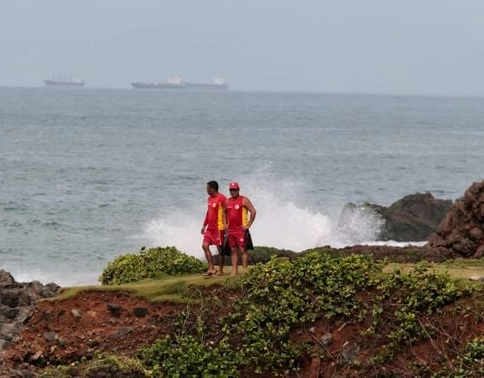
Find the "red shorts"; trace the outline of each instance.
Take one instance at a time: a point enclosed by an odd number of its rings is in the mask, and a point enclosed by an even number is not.
[[[245,248],[245,235],[246,235],[244,230],[239,230],[235,231],[229,231],[228,234],[228,242],[230,247],[234,247],[238,246],[242,248]]]
[[[213,245],[217,246],[221,246],[223,242],[224,238],[224,235],[225,231],[223,230],[206,230],[203,236],[203,244]]]

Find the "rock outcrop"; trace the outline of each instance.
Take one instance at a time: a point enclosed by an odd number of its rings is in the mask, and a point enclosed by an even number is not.
[[[468,258],[480,258],[484,256],[484,181],[473,183],[465,192],[463,197],[456,201],[451,209],[440,224],[435,232],[429,237],[428,245],[433,248],[444,248],[458,255]]]
[[[392,240],[401,242],[412,241],[426,241],[437,228],[453,205],[451,200],[435,199],[431,193],[427,192],[425,193],[418,193],[406,196],[387,207],[374,204],[366,204],[360,205],[348,204],[343,211],[341,219],[348,219],[347,213],[357,211],[365,214],[365,218],[373,217],[372,223],[376,224],[380,229],[376,236],[378,240],[385,241]]]
[[[14,339],[20,332],[32,314],[33,306],[39,299],[52,297],[56,296],[61,288],[56,283],[51,283],[44,285],[37,281],[33,281],[28,283],[22,283],[16,282],[12,275],[4,270],[0,270],[0,352],[4,350],[10,341]]]

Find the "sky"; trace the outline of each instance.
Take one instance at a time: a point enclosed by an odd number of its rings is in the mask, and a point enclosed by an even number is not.
[[[281,91],[343,93],[365,93],[484,96],[484,0],[198,0],[0,0],[0,86],[43,86],[43,80],[58,76],[82,76],[89,87],[130,88],[131,81],[161,81],[178,73],[185,81],[206,82],[222,76],[228,80],[231,90],[250,91]]]

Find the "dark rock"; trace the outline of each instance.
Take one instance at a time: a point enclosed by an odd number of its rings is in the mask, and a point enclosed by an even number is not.
[[[67,374],[71,377],[81,377],[82,375],[82,370],[77,367],[70,367],[67,372]]]
[[[0,315],[1,315],[7,319],[11,320],[15,319],[18,315],[19,313],[19,309],[14,307],[14,308],[3,305],[0,305]]]
[[[4,270],[0,270],[0,320],[1,324],[0,333],[1,338],[0,347],[0,352],[8,348],[9,342],[15,338],[21,331],[32,314],[34,304],[40,299],[50,297],[57,295],[61,288],[57,285],[53,283],[44,286],[40,282],[36,281],[25,283],[16,282],[12,275]],[[28,370],[24,371],[20,369],[16,372],[17,376],[27,376]]]
[[[133,314],[137,317],[145,317],[148,313],[148,309],[145,307],[137,307],[133,309]]]
[[[420,261],[437,262],[442,262],[446,260],[458,257],[449,250],[444,248],[435,248],[428,246],[424,246],[420,247],[416,246],[407,246],[403,247],[389,246],[379,246],[355,245],[342,248],[321,247],[309,249],[309,252],[315,251],[326,252],[339,257],[343,257],[356,254],[363,255],[371,255],[376,261],[387,259],[392,262],[401,263],[415,263]],[[302,254],[307,253],[305,250]]]
[[[120,305],[112,303],[108,303],[107,306],[108,309],[111,314],[116,317],[120,317],[119,316],[121,312],[122,308]]]
[[[22,289],[5,289],[2,291],[1,300],[1,304],[11,308],[14,308],[18,306],[20,301],[20,296],[23,294]]]
[[[436,231],[438,226],[451,208],[454,203],[450,200],[435,199],[431,193],[427,192],[405,196],[388,207],[368,204],[370,208],[382,217],[384,223],[379,236],[379,240],[409,241],[424,241],[428,239],[432,233]]]
[[[3,270],[0,270],[0,287],[5,287],[16,283],[13,277],[10,273]]]
[[[460,256],[470,258],[479,258],[484,256],[484,181],[473,183],[465,192],[463,197],[457,200],[440,224],[437,229],[430,237],[428,241],[428,246],[435,248],[442,248]]]

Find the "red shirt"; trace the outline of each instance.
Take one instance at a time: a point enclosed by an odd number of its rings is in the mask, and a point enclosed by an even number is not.
[[[226,201],[226,197],[223,194],[219,193],[214,196],[209,196],[207,202],[208,207],[204,223],[204,225],[207,225],[207,230],[225,230],[223,219],[223,209]]]
[[[242,230],[243,226],[247,225],[249,220],[248,211],[243,205],[244,197],[239,195],[235,198],[230,197],[227,199],[226,210],[228,226],[228,231],[233,231]]]

